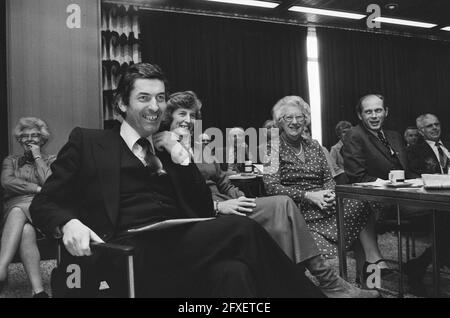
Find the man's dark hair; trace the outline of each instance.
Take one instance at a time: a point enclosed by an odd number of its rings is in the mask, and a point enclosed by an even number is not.
[[[200,100],[197,96],[194,91],[183,91],[174,93],[170,96],[168,100],[166,109],[164,113],[160,128],[161,131],[166,130],[170,130],[170,126],[173,120],[173,116],[172,115],[177,109],[181,108],[195,111],[195,119],[201,119],[201,110],[202,104]]]
[[[160,80],[164,83],[166,95],[166,99],[168,95],[168,83],[166,78],[163,72],[159,66],[153,64],[147,63],[138,63],[130,66],[124,70],[120,78],[115,95],[115,99],[114,103],[115,111],[119,114],[124,118],[126,114],[120,110],[119,105],[120,101],[127,106],[129,105],[129,100],[130,94],[134,87],[134,83],[135,83],[137,79],[155,79]]]
[[[368,94],[360,98],[355,108],[356,112],[360,114],[362,113],[362,101],[363,103],[365,99],[371,96],[375,96],[379,98],[383,101],[383,107],[386,111],[386,107],[384,101],[384,97],[380,94]]]

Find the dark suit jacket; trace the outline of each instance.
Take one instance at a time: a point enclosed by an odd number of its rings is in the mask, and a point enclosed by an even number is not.
[[[351,183],[358,182],[367,182],[374,181],[378,178],[387,180],[389,172],[395,168],[395,162],[392,157],[389,150],[382,144],[380,140],[361,125],[357,125],[347,132],[344,140],[344,144],[341,150],[344,160],[344,169]],[[407,158],[402,137],[396,131],[383,130],[387,140],[396,153],[401,165],[407,174]]]
[[[53,174],[47,181],[38,195],[36,195],[30,207],[33,222],[51,236],[57,227],[67,222],[71,219],[77,218],[100,236],[104,241],[113,237],[118,220],[120,192],[120,146],[121,138],[118,130],[99,130],[75,128],[70,135],[69,140],[64,146],[52,166]],[[173,163],[168,153],[162,152],[157,154],[172,181],[176,195],[176,200],[185,217],[210,217],[214,215],[211,193],[201,174],[193,163],[183,166]]]
[[[420,140],[418,143],[407,148],[407,155],[409,168],[411,173],[411,177],[416,178],[421,177],[421,174],[430,174],[441,173],[440,163],[433,150],[428,143],[424,140]],[[449,150],[449,143],[443,142],[444,146]]]

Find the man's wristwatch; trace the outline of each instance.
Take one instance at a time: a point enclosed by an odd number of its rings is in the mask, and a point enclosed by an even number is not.
[[[215,216],[218,216],[219,214],[219,200],[214,200],[214,208]]]

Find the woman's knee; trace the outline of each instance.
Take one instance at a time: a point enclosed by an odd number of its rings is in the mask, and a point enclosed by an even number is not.
[[[24,223],[27,219],[26,215],[21,208],[17,207],[13,207],[9,213],[7,217],[7,220],[11,219],[20,220],[24,221]]]
[[[22,232],[22,241],[35,241],[36,239],[36,233],[34,227],[29,223],[25,223]]]

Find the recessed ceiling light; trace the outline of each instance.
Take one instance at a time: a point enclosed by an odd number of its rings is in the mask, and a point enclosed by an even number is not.
[[[279,3],[264,1],[252,0],[206,0],[204,1],[217,2],[244,5],[250,6],[254,6],[268,8],[273,8],[278,7]]]
[[[441,28],[441,30],[446,31],[450,31],[450,26],[446,26],[448,27]]]
[[[306,13],[307,13],[330,16],[346,18],[352,19],[356,19],[358,20],[366,17],[366,15],[351,13],[347,12],[330,10],[311,8],[312,7],[292,6],[287,10],[292,11]]]
[[[373,20],[377,22],[388,23],[393,24],[410,26],[426,28],[431,28],[436,26],[436,24],[427,23],[414,21],[399,19],[390,18],[384,17],[378,17]]]
[[[399,5],[396,3],[388,3],[390,4],[386,4],[385,7],[386,9],[390,10],[394,10],[398,9]]]

